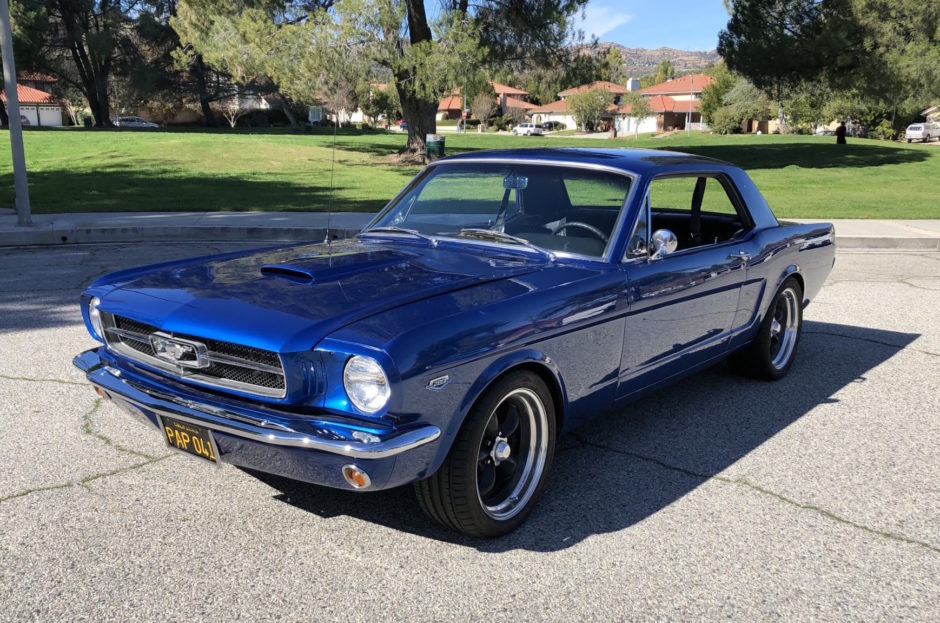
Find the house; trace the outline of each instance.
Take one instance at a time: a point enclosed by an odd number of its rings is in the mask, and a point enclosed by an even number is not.
[[[614,101],[611,110],[619,106],[622,96],[628,92],[627,88],[618,84],[607,81],[596,81],[568,89],[558,93],[559,99],[543,106],[539,106],[528,110],[534,123],[560,122],[568,129],[576,129],[577,127],[573,114],[569,109],[567,98],[573,95],[600,89],[613,93]]]
[[[564,100],[558,100],[546,105],[534,108],[529,111],[533,122],[540,124],[553,121],[561,123],[568,129],[574,129],[578,128],[573,115],[568,107],[568,102]]]
[[[672,79],[640,90],[639,93],[648,99],[652,110],[657,116],[657,131],[684,130],[687,123],[691,123],[691,129],[702,130],[707,129],[702,119],[699,107],[704,88],[711,84],[713,78],[707,74],[699,73]]]
[[[558,95],[561,100],[565,100],[572,95],[597,90],[604,90],[614,94],[614,103],[619,105],[622,96],[628,92],[627,87],[608,81],[595,81],[590,83],[582,85],[561,91]]]
[[[37,72],[22,71],[18,73],[17,82],[18,84],[30,87],[51,94],[58,80],[51,76]]]
[[[28,121],[29,125],[40,127],[60,127],[64,125],[62,105],[55,97],[50,94],[32,87],[18,84],[17,89],[17,97],[21,113]],[[0,95],[0,99],[6,107],[7,100],[5,90]]]
[[[927,121],[936,122],[940,122],[940,104],[938,104],[927,108],[920,113],[921,116],[925,117]]]
[[[528,111],[537,106],[525,100],[529,94],[526,90],[519,89],[493,81],[489,82],[496,94],[498,107],[503,115],[511,108],[519,108]],[[461,118],[464,108],[464,103],[468,109],[472,102],[464,102],[463,97],[459,88],[455,88],[446,94],[439,104],[436,119],[440,120]]]
[[[597,81],[564,90],[558,94],[560,99],[547,105],[538,107],[530,111],[534,122],[559,121],[571,130],[577,127],[573,115],[568,108],[567,99],[576,94],[601,89],[613,94],[613,102],[604,118],[609,119],[619,135],[636,132],[645,133],[669,131],[686,128],[686,124],[691,122],[691,129],[707,129],[701,119],[700,102],[703,89],[711,83],[712,78],[704,74],[695,74],[674,79],[639,90],[639,80],[629,79],[626,86],[607,81]],[[640,119],[632,116],[632,107],[622,101],[624,95],[637,90],[649,103],[652,115]]]

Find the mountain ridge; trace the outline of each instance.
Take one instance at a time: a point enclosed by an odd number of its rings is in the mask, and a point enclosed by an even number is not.
[[[580,54],[592,54],[602,57],[606,55],[611,48],[617,48],[624,59],[625,72],[628,77],[640,77],[653,73],[660,62],[667,60],[672,62],[677,73],[683,73],[702,70],[716,63],[721,58],[715,49],[706,51],[690,50],[681,50],[666,46],[654,49],[644,48],[633,48],[612,42],[600,42],[595,45],[581,45],[576,47]]]

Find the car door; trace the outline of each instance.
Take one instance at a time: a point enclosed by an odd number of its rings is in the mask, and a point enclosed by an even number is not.
[[[618,396],[626,397],[724,354],[738,307],[740,291],[746,275],[746,256],[741,254],[739,242],[750,226],[746,212],[734,202],[727,186],[731,182],[717,175],[696,174],[658,178],[651,182],[622,267],[626,277],[629,311],[626,321]],[[672,252],[656,258],[650,239],[655,231],[667,229],[676,235],[679,246]]]

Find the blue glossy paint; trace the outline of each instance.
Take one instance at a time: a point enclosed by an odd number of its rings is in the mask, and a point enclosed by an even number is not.
[[[374,488],[391,487],[430,475],[440,466],[472,405],[493,381],[513,367],[529,366],[544,376],[558,398],[557,410],[564,430],[722,358],[751,341],[781,281],[793,273],[803,282],[806,303],[816,295],[831,267],[835,247],[830,225],[779,224],[746,173],[728,164],[696,156],[649,150],[539,149],[473,153],[440,160],[433,167],[484,160],[601,167],[631,176],[631,188],[604,259],[558,253],[551,257],[521,247],[463,240],[430,241],[412,236],[374,234],[331,244],[304,244],[173,262],[112,274],[97,280],[81,297],[86,323],[88,298],[98,296],[103,311],[125,316],[170,331],[280,352],[287,374],[287,394],[283,399],[259,397],[236,391],[209,391],[99,348],[102,364],[148,387],[212,408],[233,410],[298,429],[350,436],[356,430],[387,437],[423,424],[441,428],[440,439],[396,456],[369,462]],[[724,175],[753,225],[741,239],[676,253],[658,261],[622,259],[652,178],[677,173]],[[218,444],[224,461],[329,486],[348,488],[339,473],[344,457],[301,449],[276,447],[220,433]],[[350,403],[341,384],[344,365],[352,355],[374,356],[386,371],[392,390],[388,407],[373,415],[359,413]],[[428,382],[445,374],[450,380],[442,389],[428,389]],[[751,256],[748,263],[731,256],[742,251]]]

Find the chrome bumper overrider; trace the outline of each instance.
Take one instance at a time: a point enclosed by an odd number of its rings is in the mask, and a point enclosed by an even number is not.
[[[440,428],[429,425],[381,437],[372,434],[364,435],[368,440],[336,439],[336,430],[324,431],[324,435],[308,432],[296,431],[285,425],[265,419],[262,414],[256,417],[193,401],[147,387],[128,378],[119,370],[110,366],[98,355],[97,350],[89,350],[75,357],[72,363],[84,372],[90,382],[109,396],[146,411],[203,426],[215,431],[267,444],[316,450],[352,458],[377,459],[393,456],[434,441],[440,436]],[[351,437],[355,429],[348,429],[348,433]]]

